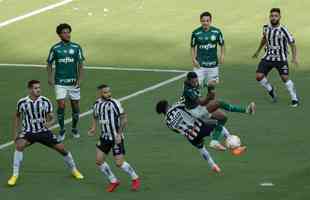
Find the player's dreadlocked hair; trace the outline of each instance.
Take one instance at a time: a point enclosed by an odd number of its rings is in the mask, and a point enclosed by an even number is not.
[[[159,114],[165,114],[167,111],[167,109],[169,105],[167,100],[163,100],[159,101],[156,105],[156,112]]]
[[[59,24],[56,28],[56,32],[58,35],[65,29],[69,29],[70,33],[72,30],[72,29],[70,25],[66,23],[61,23],[63,24]]]

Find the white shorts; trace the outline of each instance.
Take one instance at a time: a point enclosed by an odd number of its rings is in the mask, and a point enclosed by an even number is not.
[[[201,68],[196,68],[195,67],[194,72],[196,72],[198,76],[199,84],[202,85],[205,83],[208,83],[210,81],[214,81],[218,82],[219,80],[219,67],[209,68],[203,67],[199,67]]]
[[[80,100],[80,88],[78,88],[75,86],[67,86],[59,85],[55,85],[55,88],[56,100],[66,99],[67,97],[71,100]]]
[[[211,114],[210,114],[205,106],[201,106],[199,104],[197,107],[193,109],[187,110],[192,116],[203,121],[203,122],[207,122],[211,117]]]

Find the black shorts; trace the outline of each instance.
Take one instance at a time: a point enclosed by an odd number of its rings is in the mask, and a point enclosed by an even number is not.
[[[268,61],[264,59],[262,59],[259,64],[256,72],[261,73],[263,73],[266,77],[270,71],[274,68],[276,68],[277,69],[279,74],[282,75],[289,75],[289,69],[288,62],[286,61]]]
[[[123,139],[120,144],[116,144],[115,141],[107,139],[100,137],[100,138],[97,144],[96,143],[96,147],[106,154],[109,154],[112,148],[112,152],[114,156],[121,155],[125,155],[125,150],[124,143]]]
[[[23,133],[18,136],[16,140],[20,139],[24,139],[28,141],[31,144],[33,144],[37,142],[49,147],[52,147],[56,145],[57,144],[61,143],[61,142],[57,140],[57,136],[53,134],[50,130],[47,131],[36,133],[27,132],[29,133]]]
[[[207,125],[203,124],[200,128],[200,130],[197,137],[192,140],[188,139],[189,142],[194,146],[200,149],[201,148],[204,146],[204,138],[210,136],[212,131],[213,131],[216,126],[217,125]]]

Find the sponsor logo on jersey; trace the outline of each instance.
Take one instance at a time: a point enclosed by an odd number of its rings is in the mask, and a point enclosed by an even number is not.
[[[199,45],[199,49],[204,49],[209,50],[207,49],[212,49],[216,48],[216,44],[208,44],[206,45]]]
[[[70,57],[64,57],[66,58],[58,59],[59,64],[60,63],[65,63],[65,64],[69,63],[73,63],[74,61],[74,59]]]

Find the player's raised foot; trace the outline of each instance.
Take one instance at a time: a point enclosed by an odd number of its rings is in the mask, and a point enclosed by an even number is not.
[[[210,147],[216,150],[221,151],[225,151],[226,149],[226,147],[222,145],[219,141],[215,140],[211,140],[210,145],[209,143],[209,147]]]
[[[298,107],[299,105],[299,101],[297,100],[292,100],[291,105],[291,107]]]
[[[239,156],[245,153],[245,152],[247,148],[246,146],[242,146],[235,148],[231,150],[231,153],[235,156]]]
[[[62,142],[63,141],[65,140],[65,130],[60,130],[59,133],[57,140]]]
[[[277,95],[273,86],[272,85],[272,90],[269,92],[268,92],[271,97],[273,102],[276,103],[277,101]]]
[[[107,192],[111,192],[115,191],[118,186],[120,185],[120,181],[116,181],[118,182],[111,183],[109,184],[106,190]]]
[[[13,177],[12,175],[8,181],[8,185],[11,186],[15,186],[18,178],[18,176],[13,175]]]
[[[221,171],[220,167],[216,164],[215,163],[212,167],[212,171],[217,172],[215,173],[220,173]]]
[[[140,187],[140,182],[139,178],[132,180],[131,186],[131,190],[133,191],[137,191]]]
[[[84,179],[84,177],[77,169],[73,169],[72,171],[72,175],[75,179],[80,180]]]
[[[255,102],[251,102],[247,107],[246,113],[251,114],[249,115],[254,115],[256,112],[256,106]]]
[[[72,133],[73,137],[77,139],[78,138],[80,138],[79,130],[77,128],[73,128],[72,131]]]

